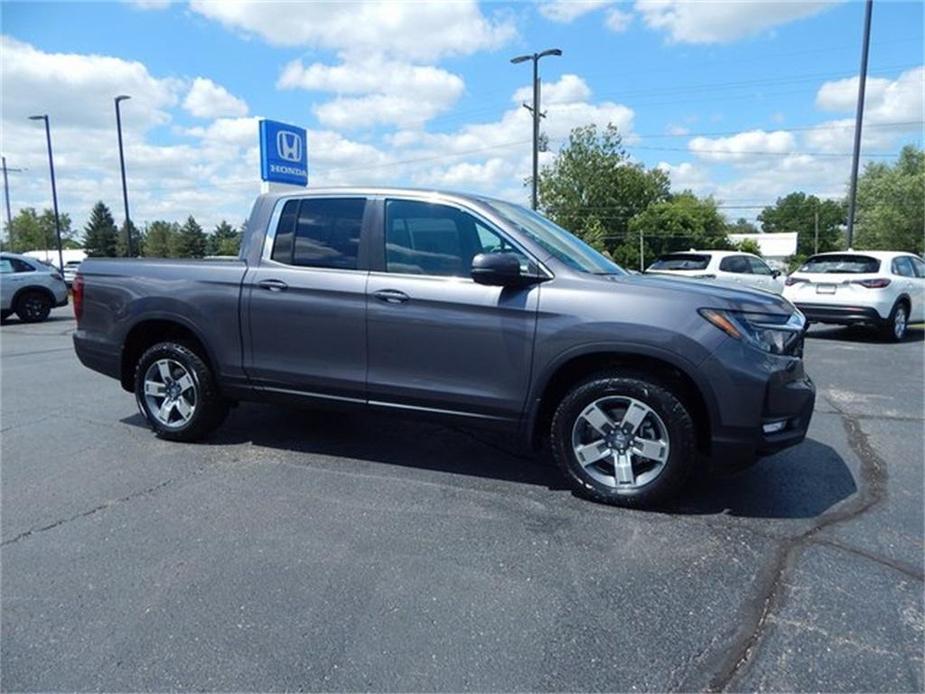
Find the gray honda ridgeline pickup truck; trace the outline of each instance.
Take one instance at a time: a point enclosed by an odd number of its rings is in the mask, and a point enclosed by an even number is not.
[[[732,470],[803,440],[813,412],[815,389],[802,364],[805,317],[781,296],[688,280],[633,276],[541,215],[514,204],[479,196],[401,189],[334,189],[260,195],[252,209],[238,260],[85,260],[74,283],[75,349],[82,364],[121,381],[158,437],[192,442],[218,427],[234,402],[247,400],[398,411],[513,429],[530,448],[547,444],[566,479],[578,493],[597,501],[638,506],[664,501],[705,468]]]

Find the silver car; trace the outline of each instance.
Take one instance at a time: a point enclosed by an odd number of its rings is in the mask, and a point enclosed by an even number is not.
[[[68,302],[68,288],[58,270],[29,257],[10,253],[0,253],[0,318],[5,319],[14,312],[24,322],[31,323],[45,321],[54,306],[65,306]]]
[[[82,261],[69,261],[64,264],[63,273],[63,278],[68,287],[70,288],[79,270]]]

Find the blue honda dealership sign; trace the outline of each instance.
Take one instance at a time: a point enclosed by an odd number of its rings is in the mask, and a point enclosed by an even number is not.
[[[261,167],[261,177],[263,181],[305,186],[308,182],[308,166],[306,133],[305,129],[279,122],[262,119],[259,123]]]

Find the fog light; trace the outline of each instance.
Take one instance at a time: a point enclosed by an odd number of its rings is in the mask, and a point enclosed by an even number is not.
[[[785,429],[788,420],[782,420],[780,421],[767,423],[763,425],[763,432],[766,434],[770,434],[777,433]]]

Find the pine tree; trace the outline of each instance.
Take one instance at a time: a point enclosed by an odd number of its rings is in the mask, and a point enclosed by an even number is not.
[[[208,239],[206,255],[221,255],[225,256],[234,255],[238,255],[240,243],[240,233],[233,228],[227,221],[222,220]]]
[[[118,234],[116,225],[109,209],[101,200],[93,208],[89,219],[84,231],[83,248],[89,257],[114,257],[116,253],[117,238]]]
[[[206,247],[206,236],[201,227],[196,221],[191,214],[175,236],[171,255],[175,257],[189,257],[200,258],[205,255]]]
[[[132,222],[127,222],[122,225],[118,232],[116,247],[116,255],[120,257],[126,257],[130,255],[135,258],[140,255],[141,240],[139,231]],[[131,254],[129,254],[129,226],[131,231]]]
[[[174,238],[179,233],[176,224],[158,220],[148,225],[144,236],[143,255],[147,257],[170,257]]]

